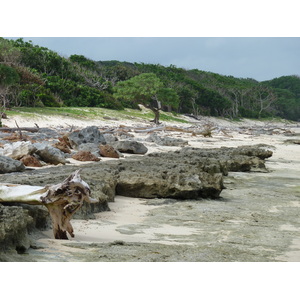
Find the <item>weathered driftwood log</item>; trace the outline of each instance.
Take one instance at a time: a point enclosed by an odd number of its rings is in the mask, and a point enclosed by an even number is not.
[[[39,131],[39,128],[37,127],[25,127],[13,128],[5,127],[1,127],[0,130],[1,131],[13,132],[18,131],[26,131],[34,133]]]
[[[45,205],[49,211],[52,221],[54,237],[57,239],[68,239],[67,232],[74,238],[73,228],[70,221],[75,212],[82,206],[84,201],[90,203],[94,203],[99,201],[90,197],[90,189],[87,183],[80,178],[79,171],[81,170],[77,170],[68,177],[61,183],[54,185],[48,185],[44,187],[37,186],[21,185],[2,183],[0,183],[0,202],[18,202],[35,205]]]

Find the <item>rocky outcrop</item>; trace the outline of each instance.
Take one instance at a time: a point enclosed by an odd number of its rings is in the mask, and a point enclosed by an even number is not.
[[[20,207],[8,207],[0,204],[0,251],[6,251],[11,249],[15,249],[19,253],[23,253],[30,245],[30,241],[28,235],[28,227],[33,223],[33,219],[29,216],[28,212]]]
[[[154,198],[164,198],[187,199],[210,198],[218,198],[224,186],[223,183],[222,174],[214,174],[212,175],[205,172],[201,172],[197,174],[190,172],[189,174],[183,173],[177,173],[181,171],[179,168],[174,170],[159,172],[157,170],[147,171],[146,169],[144,173],[126,171],[121,172],[116,189],[117,194],[131,197]]]
[[[23,163],[17,160],[15,160],[9,157],[4,156],[0,156],[0,174],[15,172],[21,172],[25,170],[25,167]]]
[[[273,153],[264,146],[259,145],[233,148],[203,149],[187,147],[174,152],[160,153],[152,153],[146,156],[136,156],[121,160],[111,160],[97,164],[82,165],[81,177],[89,183],[92,197],[98,199],[100,203],[90,204],[84,204],[80,210],[75,214],[74,218],[93,218],[93,214],[105,210],[109,210],[109,202],[114,201],[115,194],[133,197],[152,198],[196,199],[209,198],[218,198],[224,188],[223,179],[230,171],[255,171],[259,170],[266,171],[264,160]],[[11,212],[7,207],[0,206],[0,241],[6,247],[16,249],[21,252],[29,245],[27,233],[29,228],[36,227],[33,220],[37,218],[29,210],[21,212],[20,207],[14,208]],[[1,175],[1,181],[22,184],[38,185],[55,184],[65,179],[65,177],[77,168],[73,166],[59,166],[54,169],[25,171],[21,174],[16,173],[13,175],[9,174]],[[44,219],[43,214],[37,214],[40,218]],[[39,225],[45,222],[39,220]]]
[[[46,208],[16,203],[17,204],[5,205],[0,204],[0,253],[12,252],[19,253],[19,254],[23,253],[30,247],[32,242],[29,235],[38,230],[44,230],[50,228],[51,221],[48,212]],[[1,254],[0,256],[0,262],[2,259]]]
[[[77,149],[79,145],[83,144],[84,143],[105,144],[106,144],[105,138],[104,138],[103,134],[100,133],[99,129],[95,126],[91,126],[83,129],[79,131],[75,131],[70,134],[69,135],[69,139],[71,146],[75,149]]]
[[[237,148],[206,149],[192,148],[184,148],[175,152],[161,153],[152,153],[142,159],[133,159],[120,162],[119,167],[119,176],[116,193],[126,196],[150,198],[159,197],[167,198],[166,197],[183,199],[212,198],[218,198],[223,188],[223,175],[227,175],[229,171],[235,172],[256,171],[267,172],[263,159],[273,155],[271,151],[259,146],[255,147],[244,147]]]

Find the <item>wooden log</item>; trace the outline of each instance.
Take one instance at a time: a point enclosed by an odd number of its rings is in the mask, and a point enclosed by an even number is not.
[[[70,221],[75,212],[83,205],[84,201],[91,203],[95,203],[99,201],[90,197],[90,189],[87,183],[80,178],[79,171],[81,170],[77,170],[66,178],[63,182],[55,185],[48,185],[44,187],[37,186],[21,185],[2,183],[0,183],[0,202],[19,202],[34,205],[43,205],[47,207],[52,220],[53,231],[55,239],[68,239],[67,232],[69,233],[71,237],[74,237],[73,228]]]
[[[39,131],[39,128],[35,127],[26,127],[12,128],[6,127],[2,127],[1,126],[0,131],[9,132],[22,131],[26,131],[34,133]]]

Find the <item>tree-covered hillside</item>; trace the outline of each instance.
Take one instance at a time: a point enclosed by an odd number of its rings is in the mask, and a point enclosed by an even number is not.
[[[187,70],[171,65],[167,67],[157,64],[132,63],[115,61],[93,61],[77,53],[66,58],[49,49],[27,42],[22,39],[12,40],[0,38],[0,101],[2,109],[15,106],[53,106],[100,107],[113,109],[138,108],[137,104],[142,103],[155,111],[160,109],[182,113],[197,115],[220,116],[234,118],[247,117],[254,118],[279,116],[287,119],[300,120],[300,78],[296,76],[285,76],[268,81],[261,82],[248,78],[236,78],[203,71],[195,69]]]

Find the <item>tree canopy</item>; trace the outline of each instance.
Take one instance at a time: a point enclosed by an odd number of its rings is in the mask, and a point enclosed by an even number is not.
[[[165,88],[161,80],[153,73],[143,73],[124,81],[118,82],[114,89],[115,92],[114,95],[117,99],[119,98],[124,99],[129,101],[133,101],[144,105],[152,109],[155,114],[154,122],[157,123],[159,122],[159,110],[161,109],[161,105],[169,106],[174,108],[178,108],[179,102],[179,98],[177,94],[173,89],[169,88]]]
[[[0,38],[0,57],[2,85],[5,89],[5,106],[85,106],[111,108],[111,109],[138,108],[138,103],[154,108],[153,101],[161,104],[161,109],[181,113],[198,115],[219,116],[233,118],[248,117],[252,118],[271,117],[280,117],[295,120],[300,120],[300,77],[295,75],[284,76],[267,81],[259,82],[251,78],[237,78],[204,71],[196,69],[188,70],[171,65],[166,67],[159,64],[134,63],[115,61],[94,61],[79,54],[73,54],[68,59],[51,50],[20,39],[12,40]]]

